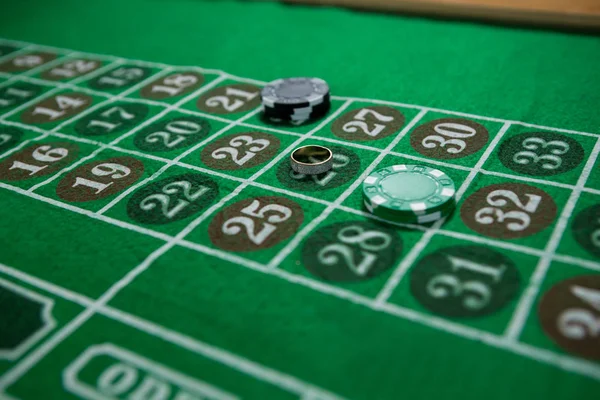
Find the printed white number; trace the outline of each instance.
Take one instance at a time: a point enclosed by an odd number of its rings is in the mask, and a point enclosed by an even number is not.
[[[541,167],[544,169],[553,170],[559,168],[562,164],[562,158],[558,156],[566,154],[570,150],[570,146],[566,142],[558,140],[549,141],[549,142],[537,137],[532,137],[522,141],[522,147],[528,150],[524,151],[520,151],[513,156],[513,161],[518,164],[525,165],[532,163],[541,163]],[[538,155],[535,151],[540,149],[545,149],[546,153],[542,155]]]
[[[455,273],[462,269],[471,271],[471,272],[483,275],[487,275],[492,278],[494,282],[499,282],[502,276],[506,269],[506,265],[502,265],[495,267],[489,265],[476,263],[472,261],[465,259],[457,257],[451,256],[447,256],[452,265],[452,269]]]
[[[13,64],[19,67],[25,67],[29,68],[34,67],[41,64],[43,62],[43,58],[41,56],[37,55],[26,55],[17,57],[13,60]]]
[[[62,159],[68,155],[68,150],[64,148],[53,148],[48,145],[37,147],[32,154],[33,158],[41,162],[49,163],[58,161]]]
[[[506,227],[512,231],[524,231],[530,224],[531,220],[530,215],[536,212],[542,199],[539,195],[525,194],[528,199],[527,204],[523,204],[514,192],[506,190],[496,190],[487,195],[487,202],[491,207],[485,207],[477,211],[475,215],[475,220],[481,224],[488,225],[497,222],[503,223],[506,221],[514,221],[507,223]],[[509,200],[520,209],[524,211],[513,211],[505,212],[500,209],[508,204],[507,200]]]
[[[104,176],[108,176],[113,179],[120,179],[129,175],[131,171],[128,167],[114,163],[104,163],[96,166],[91,170],[92,174],[100,177]],[[95,194],[99,194],[114,183],[113,181],[105,184],[100,182],[89,180],[85,178],[77,177],[75,182],[71,187],[86,186],[96,190]]]
[[[435,125],[434,130],[438,135],[429,135],[422,140],[422,146],[431,149],[439,146],[445,149],[446,152],[452,154],[457,154],[463,151],[466,147],[466,143],[464,139],[472,137],[476,134],[476,130],[474,128],[458,123],[442,123]]]
[[[126,111],[126,110],[119,106],[115,106],[101,113],[99,117],[106,118],[110,118],[116,113],[118,114],[118,118],[121,122],[111,122],[93,119],[88,123],[88,127],[102,127],[108,132],[112,131],[119,126],[122,125],[122,121],[129,120],[135,118],[135,114],[130,113]]]
[[[375,123],[372,130],[369,130],[368,123],[364,122],[368,114],[372,114],[378,121],[385,122],[390,122],[394,120],[393,117],[384,115],[370,109],[365,108],[360,111],[354,116],[355,121],[347,122],[342,128],[344,132],[351,133],[357,133],[359,128],[362,132],[372,137],[375,137],[381,133],[385,129],[386,125],[382,124]]]
[[[596,315],[588,310],[580,308],[572,308],[563,312],[558,319],[558,327],[561,333],[566,337],[571,339],[580,340],[584,339],[588,336],[592,336],[596,337],[600,336],[600,316]],[[600,291],[593,289],[580,286],[573,286],[571,289],[572,294],[590,306],[595,310],[600,313]]]
[[[34,95],[35,94],[34,92],[21,89],[12,87],[11,87],[7,89],[5,93],[10,95],[12,96],[21,97],[22,99],[26,99]]]
[[[104,76],[99,79],[99,83],[117,86],[122,86],[128,83],[129,81],[137,79],[143,76],[144,72],[142,69],[136,68],[128,68],[122,67],[118,69],[111,72],[110,75]]]
[[[206,100],[205,104],[209,107],[217,107],[222,106],[225,110],[229,112],[233,112],[243,106],[246,102],[250,101],[258,96],[259,92],[249,92],[238,89],[230,88],[226,88],[226,96],[218,96],[212,97]],[[230,97],[237,97],[245,100],[233,99],[233,103]]]
[[[318,258],[320,262],[326,265],[336,265],[340,260],[340,256],[342,257],[350,270],[357,275],[361,277],[367,275],[378,257],[376,253],[386,248],[390,245],[392,238],[386,233],[374,230],[366,230],[362,227],[357,225],[352,225],[338,231],[337,239],[342,243],[329,244],[319,251]],[[348,245],[358,245],[362,258],[359,263],[355,258],[353,248]]]
[[[342,169],[350,163],[350,160],[348,156],[341,154],[333,154],[333,160],[332,169],[325,174],[315,175],[309,175],[314,182],[320,186],[324,187],[335,178],[339,173],[335,171]],[[296,172],[292,170],[290,172],[290,176],[292,179],[301,180],[305,179],[307,175]],[[316,162],[320,161],[313,157],[309,157],[310,162]]]
[[[505,198],[509,200],[514,203],[517,207],[529,213],[535,213],[541,201],[541,197],[537,195],[526,194],[529,200],[528,200],[527,204],[523,204],[515,193],[511,191],[505,190],[497,190],[490,193],[487,198],[488,204],[499,207],[503,207],[509,203],[505,199]]]
[[[435,298],[445,298],[449,296],[458,297],[465,295],[462,303],[465,308],[472,310],[480,310],[488,304],[491,298],[492,293],[488,285],[481,281],[473,280],[463,282],[453,274],[441,274],[436,276],[427,283],[427,291],[429,295]],[[496,267],[484,264],[480,264],[460,257],[448,256],[448,260],[450,261],[453,273],[457,273],[461,270],[467,270],[473,273],[490,277],[495,282],[499,282],[507,267],[503,265]]]
[[[49,164],[58,161],[62,159],[68,155],[68,150],[64,148],[53,148],[47,144],[42,146],[38,147],[33,151],[32,156],[35,160],[40,162]],[[20,169],[30,171],[29,176],[33,175],[42,170],[48,167],[48,165],[41,166],[29,164],[19,161],[14,161],[9,169]]]
[[[0,106],[5,107],[14,104],[16,101],[16,97],[23,99],[27,99],[31,97],[35,94],[34,92],[21,89],[12,87],[9,87],[4,93],[5,98],[0,98]]]
[[[161,140],[166,147],[171,148],[179,144],[187,139],[189,135],[195,134],[201,131],[201,125],[195,122],[182,120],[184,121],[172,121],[165,126],[166,131],[162,131],[154,132],[145,137],[145,141],[149,143],[155,143]],[[171,134],[175,135],[172,139]]]
[[[212,152],[212,157],[215,159],[225,159],[230,155],[233,161],[238,165],[242,166],[256,155],[256,153],[265,149],[270,145],[270,141],[265,139],[254,139],[250,136],[246,135],[242,135],[234,138],[229,142],[230,147],[224,147],[217,149]],[[253,147],[249,147],[242,158],[238,158],[239,151],[236,149],[244,145]]]
[[[436,276],[428,282],[427,287],[428,294],[435,298],[445,298],[449,296],[456,297],[460,297],[464,294],[469,294],[464,297],[463,304],[466,308],[473,310],[478,310],[484,307],[488,304],[491,297],[491,293],[488,286],[478,281],[471,281],[463,282],[454,276],[447,274],[442,274]]]
[[[83,60],[76,60],[64,64],[63,66],[52,69],[51,72],[54,75],[59,76],[65,78],[71,78],[79,74],[83,74],[88,72],[94,69],[99,64],[95,61]]]
[[[186,88],[195,84],[198,82],[198,78],[193,75],[178,74],[174,74],[164,79],[161,84],[153,85],[151,91],[154,93],[165,93],[170,96],[174,96],[180,93]]]
[[[75,109],[85,105],[86,102],[82,99],[61,95],[55,96],[55,100],[59,109],[57,110],[39,106],[35,108],[32,114],[37,115],[46,115],[51,120],[57,119],[65,114],[67,109]]]
[[[255,218],[266,219],[267,222],[262,222],[263,226],[259,233],[255,232],[254,219],[243,216],[235,217],[228,220],[222,225],[222,232],[228,235],[236,235],[240,233],[241,229],[240,225],[246,228],[246,233],[249,239],[256,245],[261,245],[269,236],[275,232],[277,228],[275,224],[285,221],[292,216],[292,211],[287,207],[281,205],[273,204],[267,205],[261,208],[259,200],[254,200],[250,205],[241,210],[241,213]]]
[[[190,182],[184,180],[169,183],[162,187],[162,194],[153,194],[143,199],[140,203],[140,207],[142,210],[149,211],[153,209],[160,203],[162,213],[168,218],[171,219],[177,215],[182,210],[188,206],[192,202],[198,199],[208,192],[211,189],[201,184],[196,192],[191,193],[192,185]],[[184,198],[176,198],[177,203],[169,210],[171,195],[179,195],[181,191]]]

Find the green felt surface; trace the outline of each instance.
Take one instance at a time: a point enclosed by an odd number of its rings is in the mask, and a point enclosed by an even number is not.
[[[0,396],[22,399],[118,398],[157,399],[218,398],[280,399],[506,399],[595,399],[600,388],[600,363],[556,342],[539,321],[542,295],[565,280],[590,275],[598,285],[600,267],[597,235],[600,229],[598,157],[600,86],[600,38],[592,36],[365,13],[334,8],[293,6],[270,2],[190,1],[66,1],[55,3],[29,0],[4,6],[0,19],[0,334]],[[367,169],[417,163],[440,169],[453,179],[461,197],[455,213],[438,229],[385,224],[364,213],[360,175]],[[257,100],[226,94],[226,85],[255,94],[261,81],[296,75],[320,76],[329,82],[334,96],[328,119],[301,126],[278,126],[261,119]],[[287,157],[306,133],[310,142],[334,149],[336,166],[330,175],[311,178],[291,175]],[[175,72],[189,73],[192,65],[204,79],[189,93],[158,99],[149,97],[144,87]],[[64,62],[82,57],[97,60],[98,69],[74,78],[51,82],[45,73]],[[575,305],[586,312],[584,326],[588,355],[600,346],[597,330],[600,308],[592,297]],[[57,56],[52,62],[18,73],[5,70],[2,63],[41,49]],[[72,103],[67,118],[40,122],[40,107],[57,108],[57,97],[83,93],[89,103]],[[140,69],[140,80],[115,87],[99,79],[118,70],[114,57],[123,57],[121,68]],[[224,112],[208,106],[207,98],[221,95],[229,102],[242,99],[244,111]],[[250,147],[234,140],[250,141],[264,147],[242,164],[233,161]],[[28,340],[41,315],[31,311],[47,306],[46,328]],[[462,281],[460,290],[449,281],[436,293],[430,283],[441,276]],[[468,144],[434,145],[454,126],[454,137]],[[179,145],[165,147],[172,133],[184,127]],[[357,120],[371,130],[383,123],[380,133],[365,134]],[[370,266],[365,276],[358,272],[362,260]],[[355,116],[364,109],[371,110],[365,121]],[[456,265],[456,257],[478,263]],[[69,156],[52,159],[66,148]],[[495,204],[499,211],[480,211]]]
[[[8,6],[2,17],[2,33],[4,37],[81,50],[181,65],[199,65],[267,81],[284,76],[316,75],[325,78],[339,94],[413,103],[553,126],[564,126],[583,131],[595,131],[600,121],[595,109],[600,100],[599,80],[596,66],[600,61],[600,41],[599,37],[453,22],[435,22],[423,19],[360,13],[341,9],[288,6],[270,2],[137,0],[124,2],[115,0],[82,2],[65,0],[58,5],[37,0],[27,0]]]

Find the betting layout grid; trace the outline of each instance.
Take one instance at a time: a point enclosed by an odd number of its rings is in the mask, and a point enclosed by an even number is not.
[[[11,110],[3,115],[2,123],[10,128],[2,159],[21,163],[27,173],[44,173],[46,177],[32,184],[2,163],[2,187],[165,240],[169,246],[180,245],[290,280],[330,294],[352,299],[360,304],[471,338],[484,338],[490,344],[599,379],[598,364],[565,354],[548,343],[528,343],[527,327],[538,323],[532,308],[537,305],[544,321],[560,321],[544,327],[546,335],[571,354],[598,359],[593,353],[595,338],[577,327],[581,316],[597,316],[597,214],[594,166],[599,150],[597,135],[390,102],[332,97],[332,112],[324,121],[311,125],[269,127],[260,119],[258,89],[264,83],[197,68],[174,67],[79,53],[68,58],[85,57],[104,61],[68,83],[53,80],[50,72],[63,66],[63,60],[48,56],[48,64],[3,73],[2,94],[12,87]],[[362,211],[359,188],[363,178],[377,168],[415,160],[442,168],[459,184],[457,215],[445,225],[440,221],[429,228],[413,226],[409,234],[375,224],[376,218]],[[333,172],[313,179],[289,173],[286,155],[297,145],[308,140],[327,142],[337,157]],[[364,260],[346,266],[340,246],[326,246],[318,252],[302,251],[325,241],[365,254]],[[49,118],[62,106],[85,108],[81,114],[64,112],[76,122],[63,125],[39,118]],[[240,241],[234,221],[242,225],[266,218],[261,231]],[[178,190],[186,194],[187,205],[163,210],[156,205]],[[148,74],[129,77],[118,65],[147,66]],[[394,304],[397,290],[409,290],[415,301],[411,304]],[[58,150],[45,148],[34,157],[37,143],[51,143],[57,139],[66,140]],[[155,172],[142,180],[144,162],[162,162]],[[568,265],[549,282],[544,278],[551,265]],[[126,89],[111,90],[110,81],[135,81]],[[19,141],[16,128],[41,135]],[[470,291],[468,297],[448,298],[450,289]],[[78,146],[90,146],[86,155],[71,155]],[[35,92],[35,98],[25,98],[18,105],[19,92]],[[4,57],[5,61],[33,50],[25,48]],[[481,285],[461,287],[461,282],[476,279]],[[82,94],[56,100],[66,90]],[[190,225],[184,224],[201,211],[203,216]],[[295,258],[311,269],[289,265]],[[99,77],[108,77],[108,88],[98,84]],[[174,166],[185,169],[164,179]],[[519,265],[525,261],[537,266],[528,270]],[[335,283],[355,282],[351,290]],[[230,195],[216,194],[222,184]],[[118,157],[97,158],[102,151]],[[277,237],[268,234],[284,226]],[[150,81],[162,88],[152,92]],[[36,113],[34,105],[50,110]],[[573,236],[560,241],[568,229]],[[277,249],[275,256],[262,250]],[[178,117],[160,119],[172,112]],[[497,219],[510,221],[504,224],[493,223]],[[535,152],[550,147],[548,154]],[[243,158],[238,150],[248,148]],[[47,165],[35,164],[41,157]],[[218,182],[206,174],[226,180]],[[120,213],[111,213],[120,204]],[[97,179],[108,176],[115,181]]]
[[[63,372],[63,387],[76,395],[96,397],[98,389],[104,394],[118,395],[129,392],[133,395],[146,395],[148,390],[165,389],[183,397],[236,399],[235,395],[209,383],[197,380],[115,344],[100,342],[89,347],[75,358]],[[337,399],[337,396],[315,386],[248,360],[173,331],[99,304],[91,298],[28,275],[0,263],[0,271],[31,286],[79,304],[89,310],[93,307],[103,315],[112,315],[112,319],[131,326],[159,338],[168,337],[169,341],[200,356],[194,363],[204,363],[207,371],[227,369],[226,376],[237,385],[259,391],[263,395],[275,398],[295,394],[303,398],[326,399]],[[35,351],[22,360],[21,356],[56,327],[57,323],[52,314],[55,301],[0,277],[0,286],[6,301],[20,305],[13,310],[23,310],[26,306],[33,312],[39,312],[41,319],[38,325],[25,326],[24,330],[31,328],[31,334],[9,351],[0,351],[0,359],[18,362],[14,368],[7,369],[7,373],[0,375],[0,394],[12,399],[5,391],[46,355],[45,351]],[[62,141],[60,147],[43,148],[34,157],[35,161],[67,158],[69,153],[75,148]],[[85,79],[96,78],[124,64],[122,59],[112,59],[95,64],[87,64],[90,72],[85,74]],[[93,387],[97,383],[83,381],[82,375],[101,358],[111,358],[115,363],[102,371],[99,377],[98,388]],[[23,138],[20,132],[13,129],[4,129],[2,138],[7,144],[12,137],[21,140],[21,148],[28,143],[39,141],[43,144],[48,132],[35,129],[42,136]],[[33,88],[17,87],[11,84],[23,78],[3,75],[3,81],[15,89],[9,93],[17,96]],[[135,374],[137,379],[124,386],[116,374]],[[115,97],[104,95],[107,100],[99,104],[106,105],[125,95],[126,91]],[[159,76],[153,75],[133,86],[140,88]],[[52,64],[45,63],[27,70],[28,75]],[[14,51],[14,57],[35,47],[23,45],[23,49]],[[33,168],[24,160],[17,166],[26,168]],[[77,57],[77,52],[65,52],[66,57]],[[62,70],[65,59],[57,61],[58,68]],[[68,116],[67,121],[76,122],[78,116]],[[168,236],[149,233],[166,241]],[[60,128],[58,124],[52,135],[64,136],[57,132]],[[3,156],[9,155],[14,151],[7,151]],[[103,163],[100,172],[108,163]],[[171,69],[165,68],[164,75]],[[130,365],[125,371],[125,363]],[[101,143],[94,143],[96,147]],[[160,342],[153,343],[160,346]]]

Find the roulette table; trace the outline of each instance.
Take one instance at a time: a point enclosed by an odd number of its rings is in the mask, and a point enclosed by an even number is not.
[[[600,169],[600,38],[592,33],[401,15],[328,6],[293,5],[276,2],[104,0],[48,2],[30,0],[3,5],[0,20],[0,398],[13,399],[366,399],[596,399],[600,390]],[[376,216],[364,207],[362,182],[375,171],[406,163],[441,171],[455,183],[456,207],[450,215],[431,224],[404,223]],[[268,82],[293,75],[322,77],[331,87],[330,109],[320,118],[297,125],[274,121],[262,114],[260,92]],[[290,170],[290,153],[304,145],[326,146],[333,154],[332,170],[318,175],[304,175]]]

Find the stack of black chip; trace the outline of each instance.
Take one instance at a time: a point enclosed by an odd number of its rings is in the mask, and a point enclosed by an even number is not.
[[[330,108],[330,92],[328,84],[324,80],[317,78],[288,78],[274,81],[267,85],[261,92],[261,96],[265,117],[277,121],[291,122],[297,124],[303,123],[307,121],[318,119],[326,115]]]

